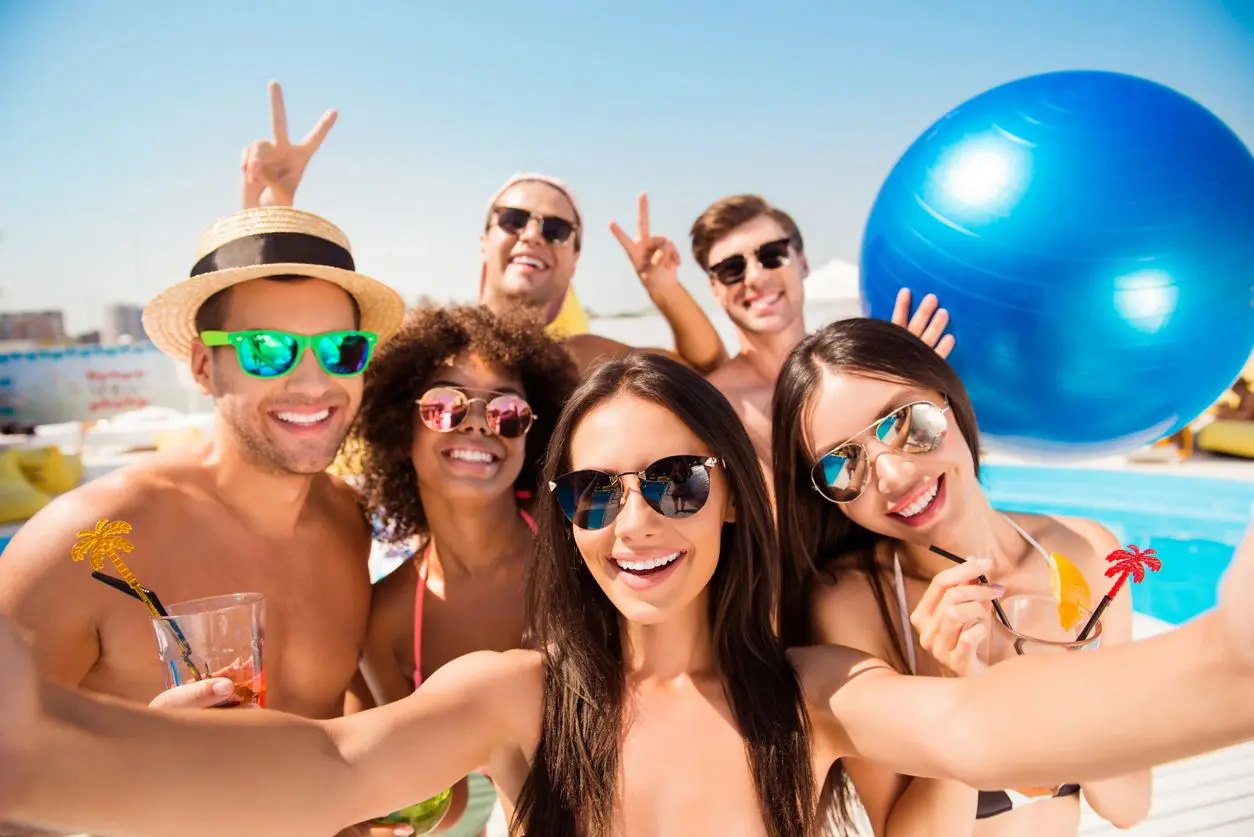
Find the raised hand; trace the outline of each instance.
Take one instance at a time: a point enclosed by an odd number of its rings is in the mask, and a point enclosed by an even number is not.
[[[336,110],[328,110],[298,144],[293,144],[289,138],[286,113],[281,87],[278,82],[272,80],[269,84],[271,118],[273,136],[271,140],[257,140],[244,150],[241,163],[243,178],[243,205],[245,209],[261,206],[289,206],[293,204],[295,192],[312,157],[321,145],[337,118]]]
[[[910,307],[912,296],[909,289],[903,288],[898,292],[891,321],[895,324],[906,328],[934,349],[942,358],[946,358],[953,349],[955,340],[952,334],[944,334],[949,321],[949,313],[944,309],[939,307],[937,298],[931,294],[924,296],[912,318],[910,314]]]
[[[672,241],[664,236],[652,236],[649,227],[649,208],[647,194],[641,192],[638,197],[638,231],[634,238],[630,236],[613,220],[608,227],[623,248],[640,280],[650,294],[678,281],[679,253]]]
[[[965,676],[977,673],[988,665],[979,657],[979,650],[988,638],[992,601],[1001,596],[1004,591],[999,585],[985,585],[978,583],[978,577],[992,567],[990,561],[971,560],[944,570],[935,576],[909,619],[918,634],[920,647],[934,657],[948,675]]]

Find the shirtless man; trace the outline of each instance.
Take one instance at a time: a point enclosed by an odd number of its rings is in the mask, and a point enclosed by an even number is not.
[[[55,500],[19,530],[0,561],[0,614],[10,619],[29,643],[41,674],[52,681],[146,704],[165,688],[149,615],[142,605],[92,578],[88,567],[69,558],[77,533],[105,519],[132,523],[130,568],[167,603],[248,590],[265,595],[267,612],[266,668],[267,706],[317,720],[340,716],[363,642],[370,599],[370,530],[351,490],[325,474],[359,408],[370,331],[382,342],[399,326],[405,306],[396,291],[355,272],[344,234],[324,220],[294,209],[249,210],[219,221],[203,236],[191,277],[159,294],[144,311],[144,325],[153,342],[178,361],[188,363],[199,386],[215,400],[216,426],[212,441],[184,452],[147,457],[79,487]],[[342,334],[324,339],[319,351],[299,349],[285,369],[281,333],[247,351],[229,345],[207,348],[200,335],[208,331],[232,333],[268,328],[296,335]],[[269,358],[259,353],[278,344],[280,351]]]
[[[522,306],[541,310],[550,324],[558,317],[574,277],[586,229],[572,190],[564,183],[547,175],[529,173],[512,175],[490,200],[480,240],[482,256],[478,300],[495,311]],[[638,236],[631,238],[614,223],[609,226],[625,249],[651,300],[667,320],[675,336],[676,352],[655,348],[703,372],[711,372],[728,358],[722,341],[705,312],[677,279],[678,253],[670,241],[649,234],[647,196],[640,195]],[[285,106],[280,85],[273,81],[269,84],[273,139],[255,141],[242,152],[243,207],[291,206],[307,165],[338,116],[329,110],[306,137],[296,144],[287,139]],[[634,348],[597,334],[561,336],[580,370],[603,358],[623,356]]]
[[[805,337],[803,281],[809,272],[801,234],[791,216],[755,195],[736,195],[716,201],[697,218],[690,231],[694,260],[709,275],[714,295],[732,321],[741,342],[741,352],[706,377],[729,399],[747,428],[760,460],[770,474],[771,400],[779,370],[791,350]],[[954,336],[944,334],[949,316],[932,295],[925,296],[912,318],[910,314],[911,293],[903,289],[897,299],[892,321],[919,336],[945,358],[953,348]]]

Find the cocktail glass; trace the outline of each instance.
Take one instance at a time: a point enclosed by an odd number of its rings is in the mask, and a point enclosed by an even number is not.
[[[198,680],[198,672],[189,666],[179,639],[184,639],[191,652],[191,662],[200,673],[230,679],[235,685],[235,693],[218,706],[222,708],[264,708],[266,700],[263,655],[265,628],[265,599],[258,593],[239,593],[192,600],[166,606],[169,617],[152,619],[157,641],[159,657],[165,668],[167,689]]]
[[[1092,614],[1090,610],[1078,608],[1079,614],[1073,625],[1064,626],[1060,618],[1058,602],[1048,594],[1022,594],[1006,597],[1000,600],[1009,622],[1009,628],[995,620],[996,630],[992,659],[998,660],[1017,654],[1086,650],[1100,646],[1102,627],[1100,620],[1087,638],[1081,641],[1076,639]]]

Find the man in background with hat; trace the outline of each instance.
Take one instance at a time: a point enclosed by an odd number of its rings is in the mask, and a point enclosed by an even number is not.
[[[570,187],[556,178],[536,173],[518,173],[509,178],[490,199],[480,240],[482,261],[479,284],[479,301],[495,311],[523,306],[542,312],[554,336],[563,341],[581,370],[602,358],[622,356],[635,348],[606,337],[588,333],[564,333],[561,318],[580,254],[585,230],[579,206]],[[630,238],[614,223],[610,229],[625,249],[651,300],[672,327],[677,351],[650,349],[673,357],[706,374],[728,359],[720,337],[706,313],[678,279],[679,254],[667,239],[649,235],[647,197],[640,195],[638,236]],[[288,136],[286,113],[280,85],[272,80],[269,85],[273,139],[256,141],[244,149],[241,162],[243,207],[291,206],[307,165],[336,120],[336,111],[328,111],[301,141],[293,143]]]
[[[394,290],[357,272],[343,232],[312,213],[278,207],[245,211],[218,221],[203,236],[190,277],[159,294],[144,311],[144,327],[156,346],[190,367],[197,384],[215,400],[216,424],[212,440],[197,448],[146,457],[62,495],[22,527],[0,560],[0,612],[12,620],[33,648],[42,675],[58,682],[146,704],[166,688],[148,612],[139,603],[90,577],[89,568],[69,558],[77,535],[103,519],[131,523],[129,566],[167,604],[218,594],[260,592],[267,605],[266,661],[267,706],[316,719],[342,715],[346,688],[356,672],[370,601],[370,528],[352,490],[326,473],[359,409],[363,374],[373,350],[401,324],[405,304]],[[218,698],[204,694],[204,706]]]

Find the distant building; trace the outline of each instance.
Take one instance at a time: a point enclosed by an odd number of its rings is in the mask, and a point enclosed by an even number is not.
[[[103,323],[100,335],[100,342],[105,345],[114,345],[126,342],[140,342],[148,340],[142,324],[142,307],[130,304],[112,304],[104,309]]]
[[[58,310],[46,311],[4,312],[0,314],[0,341],[29,341],[41,344],[60,343],[66,341],[66,336],[63,312]]]

